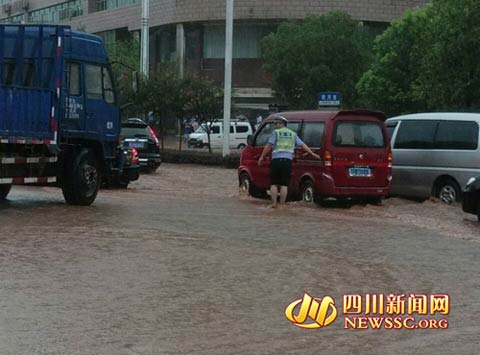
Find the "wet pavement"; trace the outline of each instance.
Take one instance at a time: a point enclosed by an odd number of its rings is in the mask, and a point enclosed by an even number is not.
[[[199,166],[163,164],[155,174],[143,176],[126,190],[102,190],[93,206],[79,207],[65,205],[60,189],[16,186],[0,209],[0,354],[304,354],[319,353],[344,354],[478,354],[480,305],[480,225],[475,216],[464,214],[459,206],[446,206],[434,201],[420,203],[399,199],[389,199],[380,206],[354,205],[307,206],[299,202],[290,202],[285,210],[270,210],[267,201],[238,196],[235,170]],[[294,326],[285,317],[285,306],[304,295],[305,291],[317,297],[332,296],[339,305],[343,294],[383,293],[406,294],[449,293],[451,300],[448,329],[408,330],[344,330],[340,315],[334,323],[321,329],[305,330]]]

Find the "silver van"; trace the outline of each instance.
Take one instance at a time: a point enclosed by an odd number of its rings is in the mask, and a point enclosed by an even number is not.
[[[408,197],[425,198],[432,196],[440,198],[443,202],[448,203],[461,200],[462,188],[472,176],[480,175],[480,147],[479,136],[480,114],[468,113],[420,113],[389,118],[386,122],[387,128],[390,138],[393,157],[393,169],[391,189],[391,194]]]

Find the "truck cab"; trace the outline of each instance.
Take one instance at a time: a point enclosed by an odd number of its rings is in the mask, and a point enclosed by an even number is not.
[[[23,184],[54,184],[62,189],[66,201],[71,204],[88,205],[95,200],[101,181],[122,174],[121,158],[123,153],[119,147],[120,111],[110,64],[101,37],[72,30],[69,26],[38,25],[0,25],[0,185]]]

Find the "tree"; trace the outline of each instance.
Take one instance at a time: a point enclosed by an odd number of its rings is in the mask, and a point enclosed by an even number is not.
[[[425,100],[430,109],[445,110],[472,110],[480,108],[480,21],[480,2],[476,0],[434,0],[432,8],[431,25],[427,28],[430,32],[428,37],[432,39],[431,45],[425,54],[417,88],[418,96]]]
[[[165,69],[148,79],[144,79],[140,84],[140,89],[136,99],[136,104],[141,110],[141,112],[148,112],[152,111],[157,120],[156,125],[157,130],[160,134],[161,145],[164,149],[164,129],[166,120],[171,119],[179,120],[183,117],[184,108],[186,104],[186,98],[183,80],[172,70]]]
[[[132,40],[128,41],[121,41],[105,45],[110,60],[113,64],[112,67],[121,107],[126,107],[134,103],[136,94],[132,85],[133,77],[139,71],[140,63],[140,43],[136,40]],[[131,111],[135,111],[134,107]]]
[[[185,81],[186,86],[187,104],[185,108],[187,113],[193,117],[197,117],[207,133],[209,153],[210,151],[211,153],[210,136],[212,124],[221,116],[223,105],[223,90],[209,81],[204,79],[190,78]]]
[[[183,119],[186,115],[197,116],[202,120],[207,121],[218,117],[220,113],[223,96],[222,90],[209,81],[193,77],[182,78],[173,70],[165,68],[150,79],[142,81],[140,90],[135,103],[141,108],[142,112],[147,112],[152,111],[158,119],[157,124],[157,129],[160,133],[161,144],[163,150],[164,144],[164,128],[166,120],[173,119],[177,121],[180,130],[179,135],[179,150],[181,150],[182,144],[182,134],[181,130],[183,123]]]
[[[403,112],[414,112],[425,108],[425,103],[419,96],[416,88],[419,84],[417,80],[422,70],[421,64],[430,41],[425,30],[429,25],[432,10],[428,6],[419,10],[408,11],[402,18],[392,23],[390,27],[375,40],[374,51],[374,60],[369,70],[364,73],[357,85],[358,92],[366,106],[377,108],[391,114],[397,114]]]
[[[356,87],[365,100],[391,114],[424,111],[457,110],[468,111],[480,108],[480,39],[480,2],[476,0],[434,0],[430,5],[407,12],[401,19],[393,23],[387,31],[377,39],[374,49],[375,58],[371,67],[363,76]]]
[[[272,75],[272,87],[279,98],[289,103],[289,107],[302,108],[317,108],[317,93],[324,91],[337,91],[342,93],[343,101],[346,106],[353,106],[356,101],[355,85],[370,63],[372,38],[362,24],[352,19],[348,14],[341,12],[331,12],[324,15],[310,15],[301,21],[291,21],[281,24],[277,31],[267,36],[263,42],[265,64],[264,69]]]

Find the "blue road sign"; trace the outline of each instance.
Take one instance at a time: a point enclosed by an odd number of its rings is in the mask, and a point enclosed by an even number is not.
[[[322,92],[318,94],[318,105],[321,106],[340,106],[341,102],[341,94],[337,92]]]

